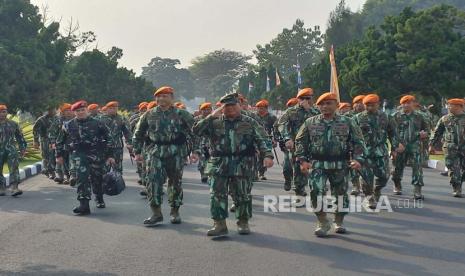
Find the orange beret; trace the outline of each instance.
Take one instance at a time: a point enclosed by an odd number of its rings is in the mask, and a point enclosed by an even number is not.
[[[206,103],[202,103],[199,108],[199,110],[202,110],[211,108],[211,105],[213,105],[209,102],[204,102]]]
[[[0,110],[7,110],[7,106],[3,104],[0,104]]]
[[[368,94],[370,95],[366,95],[363,100],[363,104],[375,103],[379,103],[380,101],[380,99],[378,95],[376,94]]]
[[[155,91],[154,96],[157,96],[163,94],[172,94],[174,93],[174,89],[172,87],[166,86],[162,86],[164,87],[161,87],[157,90]]]
[[[460,98],[452,98],[454,99],[450,99],[446,102],[449,104],[456,105],[460,105],[464,106],[465,104],[465,100]]]
[[[400,104],[403,104],[409,102],[414,101],[416,100],[415,96],[409,95],[405,95],[407,96],[403,96],[400,100]]]
[[[157,102],[155,101],[151,101],[149,104],[148,102],[147,109],[150,110],[157,106]]]
[[[116,101],[112,101],[108,103],[105,105],[108,107],[118,107],[119,105],[120,104]]]
[[[255,107],[267,107],[269,106],[269,102],[267,100],[263,99],[256,103]]]
[[[59,108],[60,112],[64,112],[66,110],[70,110],[72,106],[72,105],[68,103],[66,103],[62,104]]]
[[[87,108],[87,104],[88,105],[86,101],[82,100],[80,101],[79,101],[75,103],[71,106],[71,111],[76,111],[78,109],[83,108]]]
[[[290,98],[286,104],[287,107],[291,107],[296,105],[298,103],[298,99],[296,98],[291,98],[291,100]]]
[[[298,92],[297,97],[297,98],[304,97],[312,96],[313,94],[313,89],[311,88],[306,88],[302,89]]]
[[[342,109],[347,107],[351,108],[351,104],[347,102],[341,102],[339,105],[339,109]]]
[[[327,93],[322,94],[318,99],[316,102],[316,105],[319,105],[322,101],[329,100],[333,100],[338,101],[337,96],[335,93],[329,92],[325,92]]]
[[[141,102],[138,106],[138,110],[141,111],[145,110],[146,108],[147,110],[148,103],[146,102]]]
[[[217,107],[221,107],[222,105],[223,104],[219,101],[214,105]]]
[[[99,107],[99,105],[94,103],[93,104],[89,104],[88,106],[88,110],[97,110]]]
[[[365,95],[359,95],[355,97],[354,97],[352,102],[353,104],[357,103],[362,102],[365,97]]]

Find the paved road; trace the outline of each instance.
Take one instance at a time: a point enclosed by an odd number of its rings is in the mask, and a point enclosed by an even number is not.
[[[284,195],[279,167],[272,169],[268,174],[270,180],[254,185],[254,216],[251,222],[252,235],[238,236],[233,219],[228,221],[230,237],[213,241],[205,235],[211,224],[209,217],[209,196],[207,186],[200,183],[195,166],[187,166],[183,182],[184,186],[185,204],[181,210],[183,225],[170,225],[167,221],[170,208],[164,205],[165,224],[154,228],[146,228],[140,223],[150,214],[145,200],[138,195],[140,188],[137,184],[134,167],[126,160],[126,179],[129,186],[122,195],[106,199],[107,209],[99,210],[92,206],[92,216],[76,217],[70,212],[75,202],[75,190],[67,186],[59,186],[41,176],[25,181],[21,186],[25,192],[21,198],[0,197],[0,275],[465,275],[465,199],[451,198],[446,178],[431,170],[425,170],[425,200],[423,208],[398,208],[392,212],[350,214],[345,221],[350,233],[322,239],[313,236],[315,216],[300,208],[296,213],[264,213],[263,208],[263,195]],[[406,196],[391,197],[391,203],[395,204],[398,199],[409,198],[411,187],[404,182]]]

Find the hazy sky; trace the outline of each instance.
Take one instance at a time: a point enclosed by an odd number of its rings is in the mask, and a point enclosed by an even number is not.
[[[303,19],[307,27],[319,25],[325,30],[329,12],[335,8],[339,0],[31,0],[32,3],[40,7],[46,3],[49,8],[49,17],[60,20],[64,26],[71,19],[78,20],[82,31],[92,30],[96,33],[100,50],[105,51],[115,46],[123,49],[124,54],[121,63],[139,74],[142,68],[155,56],[180,59],[183,67],[187,67],[193,58],[213,50],[224,48],[251,54],[256,45],[267,43],[286,27],[290,28],[297,18]],[[354,10],[360,9],[366,0],[346,0],[347,4]]]

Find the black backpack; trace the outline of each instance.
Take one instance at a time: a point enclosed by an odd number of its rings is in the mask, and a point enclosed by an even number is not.
[[[106,195],[113,196],[120,194],[125,188],[126,187],[122,174],[112,169],[110,171],[103,176],[103,190]]]

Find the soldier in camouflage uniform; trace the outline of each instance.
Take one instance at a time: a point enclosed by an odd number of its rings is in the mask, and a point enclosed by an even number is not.
[[[37,149],[41,148],[41,154],[43,161],[43,169],[42,173],[51,179],[55,179],[55,158],[54,151],[51,147],[51,145],[49,142],[48,135],[51,126],[57,119],[55,108],[49,108],[48,113],[38,118],[33,126],[34,146]]]
[[[115,162],[113,153],[114,147],[112,138],[109,133],[109,129],[100,121],[90,117],[87,108],[87,103],[84,101],[79,101],[72,105],[71,110],[75,112],[76,117],[69,122],[66,127],[62,128],[57,138],[56,145],[56,158],[57,164],[63,165],[64,161],[64,157],[69,149],[72,153],[75,159],[77,188],[77,198],[80,203],[79,207],[74,208],[73,212],[78,215],[86,215],[90,214],[89,202],[91,198],[92,191],[96,196],[97,208],[105,208],[105,204],[103,200],[103,192],[102,179],[105,172],[105,161],[112,166]]]
[[[127,149],[129,150],[130,154],[132,154],[132,132],[130,131],[128,122],[120,115],[117,113],[119,105],[117,101],[113,101],[106,104],[107,110],[106,115],[101,116],[101,119],[109,129],[114,142],[114,150],[113,150],[116,163],[114,169],[122,174],[123,170],[122,162],[123,160],[124,148],[123,137],[124,137],[126,144]],[[111,168],[107,168],[108,171]]]
[[[403,108],[392,115],[396,123],[399,143],[405,146],[404,151],[400,150],[394,160],[394,170],[392,178],[394,185],[394,194],[398,195],[402,194],[402,190],[401,181],[404,169],[408,160],[410,159],[412,163],[412,184],[414,187],[414,199],[424,199],[421,191],[423,184],[422,159],[421,154],[422,150],[421,145],[422,145],[421,141],[425,139],[429,136],[428,131],[428,125],[424,116],[415,111],[414,108],[415,97],[411,95],[407,95],[401,98],[400,103]]]
[[[144,114],[147,110],[148,102],[141,102],[138,106],[138,112],[137,112],[130,117],[129,122],[130,131],[134,134],[135,128],[142,114]],[[144,174],[145,176],[144,169],[145,169],[143,163],[139,162],[137,162],[137,172],[139,176],[139,178],[138,182],[140,185],[144,185]],[[146,196],[146,191],[141,191],[142,195]]]
[[[336,198],[335,205],[339,207],[336,211],[334,220],[336,233],[345,233],[346,230],[343,225],[343,220],[346,213],[340,210],[341,207],[348,208],[349,203],[348,196],[348,181],[347,177],[349,168],[357,170],[361,170],[361,165],[364,161],[365,146],[360,128],[348,117],[337,114],[338,104],[337,96],[333,93],[325,93],[318,99],[317,103],[322,114],[307,119],[300,129],[296,137],[296,150],[295,154],[300,164],[300,168],[303,172],[307,172],[312,169],[310,174],[311,198],[318,220],[317,227],[314,234],[320,237],[326,236],[331,227],[329,222],[323,209],[317,209],[318,202],[326,193],[326,183],[329,179],[332,196]],[[342,197],[343,202],[339,202],[339,197]]]
[[[289,151],[290,160],[292,161],[293,173],[293,184],[296,195],[301,196],[306,196],[305,187],[307,185],[308,179],[306,175],[302,174],[298,164],[295,162],[294,145],[295,138],[299,129],[308,117],[309,118],[318,115],[320,112],[313,105],[313,89],[309,88],[306,88],[299,91],[297,97],[299,103],[295,106],[286,110],[286,111],[278,121],[278,129],[285,143],[286,147]],[[285,186],[285,190],[289,190],[289,186]]]
[[[363,191],[366,197],[369,201],[368,207],[375,209],[381,195],[382,188],[386,186],[390,175],[389,163],[388,140],[390,143],[394,156],[398,148],[403,149],[403,145],[398,143],[397,136],[397,128],[393,119],[380,110],[380,100],[378,95],[374,94],[369,94],[363,100],[366,110],[354,116],[353,119],[361,129],[367,149],[366,161],[360,173],[363,179]],[[376,181],[373,180],[376,175]]]
[[[363,104],[363,100],[365,96],[366,95],[359,95],[355,97],[354,97],[352,101],[352,110],[348,111],[349,112],[342,114],[348,117],[352,118],[359,113],[364,111],[365,110],[365,106]],[[360,173],[354,170],[349,170],[352,186],[352,187],[351,195],[359,195],[362,187],[360,180]]]
[[[274,129],[273,127],[278,118],[274,115],[269,113],[268,108],[269,104],[267,100],[262,100],[258,102],[255,105],[257,109],[257,114],[259,118],[259,123],[263,126],[266,131],[268,136],[272,141],[273,148],[276,144],[273,138],[276,135],[273,135]],[[257,164],[259,176],[259,180],[267,180],[266,176],[265,178],[266,167],[264,166],[263,157],[260,157]]]
[[[350,103],[346,102],[341,102],[339,105],[338,110],[339,108],[339,114],[349,116],[351,116],[352,107],[351,107]]]
[[[97,119],[99,118],[101,114],[100,115],[99,105],[94,103],[93,104],[89,104],[88,106],[89,116],[93,118],[97,118]]]
[[[219,101],[224,105],[217,109],[210,115],[195,124],[193,130],[196,135],[207,137],[210,141],[211,149],[211,156],[207,165],[206,172],[209,176],[210,194],[211,194],[210,205],[211,216],[214,221],[214,226],[206,234],[210,236],[220,236],[228,233],[225,219],[228,217],[228,191],[233,194],[236,207],[235,213],[239,234],[246,234],[250,232],[248,222],[252,215],[252,198],[251,194],[254,162],[257,149],[264,158],[265,167],[273,166],[273,156],[271,152],[271,148],[267,142],[268,138],[259,130],[260,126],[256,121],[249,117],[241,114],[237,94],[228,94]]]
[[[198,149],[194,152],[199,156],[199,160],[198,169],[201,175],[201,179],[202,183],[207,183],[209,177],[205,173],[206,164],[210,156],[209,150],[210,148],[207,138],[196,136],[196,145],[198,145]],[[194,124],[201,120],[205,118],[212,113],[212,108],[211,103],[207,102],[200,105],[199,110],[200,114],[194,118]]]
[[[152,212],[152,216],[144,221],[145,225],[155,225],[164,220],[161,211],[163,185],[168,178],[168,201],[171,207],[170,219],[171,223],[176,224],[181,223],[181,218],[179,214],[179,209],[182,204],[183,197],[182,182],[183,171],[186,158],[190,152],[188,146],[192,141],[192,134],[191,129],[194,122],[193,116],[185,110],[177,108],[173,106],[173,97],[174,89],[170,87],[161,87],[154,94],[157,100],[158,106],[142,115],[134,133],[134,140],[136,160],[141,163],[144,159],[141,154],[144,144],[149,151],[147,154],[148,174],[147,178],[148,198]],[[198,162],[193,157],[190,161]]]
[[[65,103],[60,106],[60,114],[58,119],[53,122],[50,128],[49,137],[49,141],[52,146],[52,149],[56,150],[56,140],[62,128],[64,127],[66,128],[68,123],[74,118],[74,114],[71,110],[71,104]],[[56,175],[55,182],[62,184],[69,184],[70,178],[70,156],[69,149],[65,148],[65,150],[63,153],[64,164],[56,164]]]
[[[427,127],[429,132],[433,131],[434,125],[435,127],[435,123],[433,120],[433,115],[426,107],[421,105],[418,101],[415,101],[414,107],[417,112],[423,116],[427,124]],[[421,141],[421,146],[422,150],[421,155],[422,165],[427,166],[427,163],[429,159],[429,139],[425,139]]]
[[[465,180],[465,115],[464,111],[465,103],[465,99],[450,99],[448,102],[448,107],[449,113],[441,118],[438,122],[430,140],[430,152],[434,155],[435,149],[440,143],[442,138],[444,138],[443,150],[445,155],[445,162],[448,169],[449,169],[450,183],[453,189],[453,197],[462,197],[462,184]]]
[[[3,168],[5,164],[7,164],[10,172],[10,176],[11,196],[17,196],[22,194],[22,192],[18,187],[20,182],[19,165],[19,159],[24,156],[27,146],[26,142],[18,124],[11,120],[7,119],[8,110],[6,105],[0,104],[0,196],[6,195],[6,181],[3,175]]]

